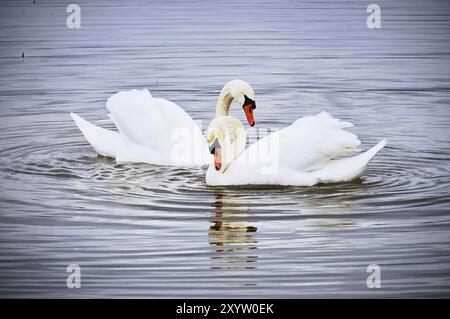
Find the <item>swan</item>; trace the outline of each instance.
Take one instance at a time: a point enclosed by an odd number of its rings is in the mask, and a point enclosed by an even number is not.
[[[119,131],[114,131],[102,128],[92,124],[75,113],[69,114],[88,142],[100,156],[115,158],[117,163],[132,162],[140,162],[161,165],[190,166],[200,166],[208,164],[211,156],[208,150],[208,146],[198,125],[183,109],[173,102],[160,98],[154,98],[147,89],[135,90],[117,92],[107,100],[106,105],[110,117]],[[253,111],[256,107],[255,100],[255,93],[250,85],[244,81],[237,79],[229,82],[222,88],[216,106],[216,116],[227,116],[231,103],[235,98],[242,106],[249,125],[254,127],[255,123]]]
[[[355,135],[343,129],[354,126],[349,122],[345,122],[334,118],[326,112],[322,112],[317,115],[302,117],[289,126],[275,132],[263,138],[246,148],[246,132],[241,122],[237,119],[230,116],[223,116],[215,118],[210,124],[206,133],[206,137],[210,152],[214,155],[214,160],[207,170],[206,175],[206,183],[211,186],[234,185],[277,185],[310,186],[320,183],[344,182],[353,180],[360,177],[369,162],[387,143],[384,139],[364,153],[351,157],[335,159],[339,156],[356,151],[361,142]]]

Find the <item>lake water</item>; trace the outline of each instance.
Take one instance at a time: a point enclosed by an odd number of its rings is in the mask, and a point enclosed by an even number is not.
[[[449,45],[450,5],[449,1],[377,1],[381,8],[382,28],[370,30],[366,25],[368,1],[148,1],[77,1],[81,8],[81,29],[69,29],[66,25],[66,1],[1,1],[0,12],[0,297],[294,297],[450,297],[450,49]],[[183,107],[194,119],[211,121],[220,88],[228,81],[238,77],[250,82],[257,93],[256,128],[283,128],[300,117],[325,111],[356,124],[351,130],[360,137],[364,151],[386,136],[390,143],[373,160],[359,181],[310,187],[248,188],[208,188],[204,181],[206,168],[184,169],[138,164],[117,165],[113,160],[97,157],[69,117],[71,110],[94,122],[106,118],[105,99],[120,90],[148,87],[154,96],[168,98]],[[66,266],[77,263],[81,268],[81,289],[66,288]],[[368,264],[380,265],[381,289],[368,289],[366,284]],[[241,107],[233,103],[231,114],[245,121]]]

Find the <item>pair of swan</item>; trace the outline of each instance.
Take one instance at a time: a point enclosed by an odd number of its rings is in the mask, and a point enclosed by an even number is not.
[[[210,124],[207,130],[205,139],[199,126],[184,110],[174,103],[164,99],[152,97],[148,90],[138,90],[122,91],[110,97],[106,104],[109,115],[119,131],[111,131],[92,124],[72,112],[72,118],[87,140],[99,155],[115,158],[117,162],[141,162],[162,165],[189,166],[200,166],[212,163],[206,172],[206,184],[211,185],[250,185],[248,184],[310,186],[319,183],[325,183],[349,181],[360,177],[369,162],[387,143],[384,139],[369,150],[356,156],[336,160],[336,157],[356,150],[361,143],[355,135],[343,129],[354,126],[350,123],[338,120],[323,112],[315,116],[306,116],[297,120],[292,124],[263,138],[246,148],[246,132],[241,122],[237,119],[228,115],[231,103],[235,98],[242,106],[249,125],[254,126],[255,93],[249,84],[241,80],[234,80],[227,83],[220,92],[216,108],[216,117]]]

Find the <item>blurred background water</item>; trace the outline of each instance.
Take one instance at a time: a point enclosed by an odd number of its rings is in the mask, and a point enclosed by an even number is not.
[[[450,4],[447,0],[380,1],[382,28],[370,30],[366,24],[368,1],[119,1],[77,1],[81,8],[81,29],[68,29],[66,23],[68,1],[1,1],[0,16],[0,297],[289,297],[450,297],[449,187],[450,183],[450,92],[449,65]],[[149,88],[153,95],[175,101],[194,118],[208,122],[213,117],[216,100],[221,87],[232,78],[241,78],[251,83],[257,94],[256,128],[282,128],[303,116],[326,110],[336,117],[352,122],[365,150],[385,136],[391,142],[373,161],[360,180],[343,184],[280,188],[208,188],[204,182],[205,168],[185,169],[138,164],[118,166],[113,160],[97,157],[69,117],[71,110],[94,122],[106,118],[105,100],[117,91],[134,88]],[[75,263],[81,266],[81,289],[66,288],[66,266]],[[368,264],[381,266],[381,289],[368,289],[366,283]],[[230,113],[245,121],[241,108],[235,103]]]

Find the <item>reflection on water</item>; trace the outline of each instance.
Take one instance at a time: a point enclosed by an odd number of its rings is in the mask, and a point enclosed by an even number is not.
[[[256,234],[257,228],[251,225],[247,220],[251,212],[239,210],[239,207],[229,205],[230,197],[220,193],[215,194],[214,210],[210,228],[208,233],[209,239],[209,244],[215,247],[215,254],[211,257],[213,265],[211,268],[216,269],[252,269],[256,268],[257,256],[251,252],[257,248]],[[240,218],[237,220],[233,219]]]

